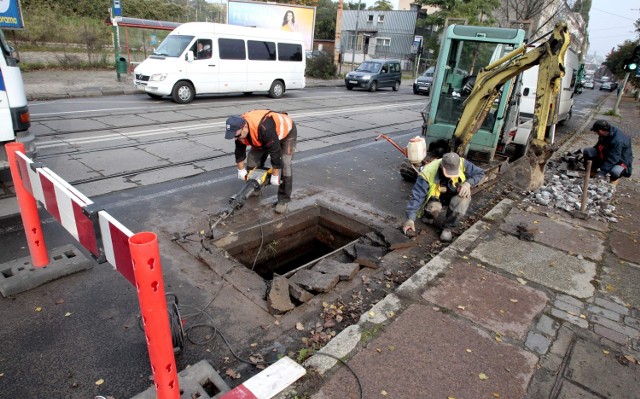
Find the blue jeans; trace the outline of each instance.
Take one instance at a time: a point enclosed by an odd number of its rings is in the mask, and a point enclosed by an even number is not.
[[[597,172],[604,162],[599,156],[597,148],[592,147],[588,147],[583,149],[583,154],[585,163],[590,160],[592,161],[592,165],[591,172]],[[610,181],[613,182],[617,180],[622,176],[625,171],[624,167],[620,165],[616,165],[609,171],[610,177]]]

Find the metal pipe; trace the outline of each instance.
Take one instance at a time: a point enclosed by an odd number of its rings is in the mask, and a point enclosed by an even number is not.
[[[354,65],[355,53],[357,47],[358,37],[358,26],[360,11],[361,0],[359,0],[358,3],[358,8],[356,16],[355,34],[354,39],[354,44],[352,48],[352,50],[351,71],[355,70],[354,69]]]
[[[585,212],[587,203],[586,205],[587,200],[589,183],[592,164],[592,160],[588,160],[586,164],[586,171],[583,186],[583,187],[580,212]]]

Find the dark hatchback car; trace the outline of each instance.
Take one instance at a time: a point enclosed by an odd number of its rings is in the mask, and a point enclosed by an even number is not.
[[[605,90],[609,91],[610,92],[616,89],[613,83],[611,82],[606,82],[602,84],[599,89],[600,91]]]
[[[413,86],[413,94],[424,94],[429,95],[433,81],[435,69],[434,67],[430,67],[421,75],[414,81]]]
[[[383,87],[391,87],[394,91],[398,91],[401,83],[402,74],[400,61],[396,60],[378,60],[374,59],[365,61],[354,71],[348,73],[345,77],[345,85],[348,90],[352,90],[355,86],[361,88],[374,92]]]

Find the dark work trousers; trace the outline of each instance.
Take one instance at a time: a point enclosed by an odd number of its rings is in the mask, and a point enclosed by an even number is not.
[[[471,195],[465,198],[463,198],[457,195],[453,195],[446,193],[440,194],[440,199],[433,199],[428,202],[425,207],[425,212],[433,218],[437,228],[455,228],[467,212],[471,202]],[[447,209],[442,209],[444,205]]]
[[[281,172],[281,183],[278,190],[278,201],[289,202],[291,198],[293,183],[292,162],[294,153],[296,148],[297,138],[297,129],[294,121],[291,131],[280,143],[282,154],[282,158],[283,166]],[[251,147],[247,156],[247,167],[249,171],[257,166],[264,168],[267,159],[269,155],[267,151],[263,148],[255,148]]]
[[[583,149],[583,153],[586,169],[586,162],[590,160],[592,161],[591,173],[594,175],[604,163],[604,160],[600,158],[599,154],[597,149],[593,147],[588,147]],[[614,182],[624,175],[625,169],[622,165],[615,165],[609,172],[610,176],[610,182]]]

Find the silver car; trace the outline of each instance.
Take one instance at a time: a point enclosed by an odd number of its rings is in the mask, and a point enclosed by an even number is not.
[[[435,67],[430,67],[421,75],[414,81],[413,86],[413,94],[424,94],[429,95],[433,80],[435,69]]]

